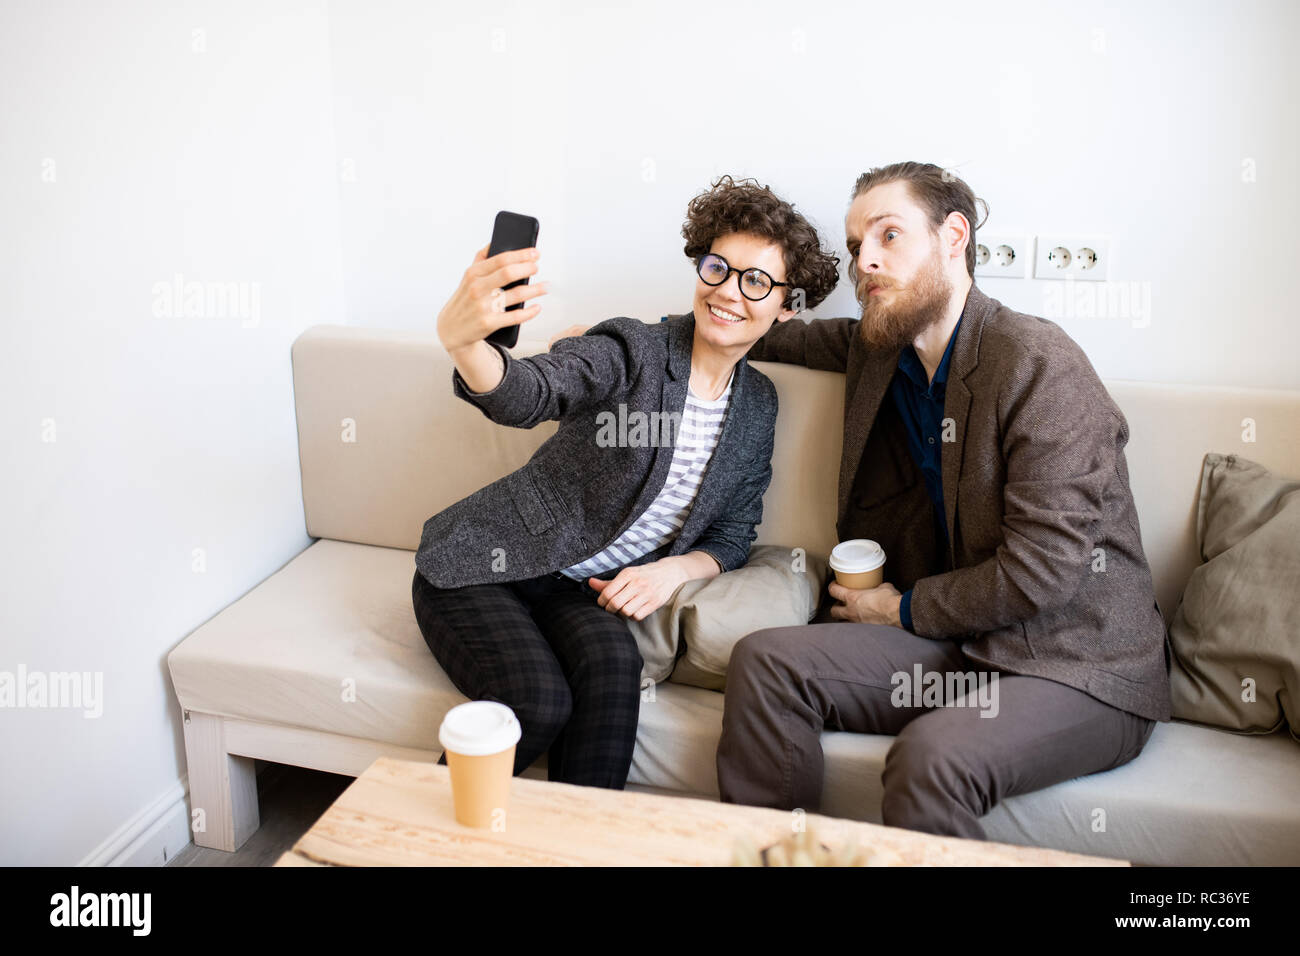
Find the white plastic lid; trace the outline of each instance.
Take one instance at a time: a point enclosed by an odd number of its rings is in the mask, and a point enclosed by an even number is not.
[[[521,728],[511,708],[501,703],[490,701],[472,701],[452,708],[446,715],[439,729],[438,740],[443,749],[465,756],[484,756],[499,753],[517,743],[521,736]]]
[[[869,539],[852,539],[840,543],[833,548],[829,560],[832,570],[850,574],[872,571],[885,563],[885,555],[879,544]]]

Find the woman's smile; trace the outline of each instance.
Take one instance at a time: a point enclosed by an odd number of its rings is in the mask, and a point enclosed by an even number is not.
[[[746,320],[741,316],[710,304],[708,306],[710,312],[720,323],[730,325],[738,324]]]

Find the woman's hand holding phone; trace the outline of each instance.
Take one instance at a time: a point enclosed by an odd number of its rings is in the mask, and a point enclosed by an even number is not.
[[[509,306],[530,300],[546,293],[549,284],[542,282],[503,290],[504,285],[536,274],[538,251],[534,248],[503,252],[491,258],[487,257],[488,245],[478,251],[456,290],[437,316],[437,333],[443,346],[449,353],[469,388],[476,392],[489,391],[501,382],[503,371],[500,356],[485,340],[496,329],[530,320],[540,312],[540,304],[509,312],[505,311]]]
[[[496,329],[529,320],[540,312],[540,304],[507,313],[506,308],[517,303],[528,301],[547,292],[548,283],[542,282],[502,291],[504,286],[516,280],[533,276],[538,270],[537,259],[539,254],[536,248],[509,251],[487,258],[488,246],[483,246],[476,254],[457,288],[438,316],[437,331],[443,346],[450,352],[470,347],[483,340]]]

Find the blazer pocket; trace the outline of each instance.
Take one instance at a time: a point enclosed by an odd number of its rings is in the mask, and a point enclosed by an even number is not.
[[[519,515],[528,531],[534,535],[544,533],[554,525],[555,518],[540,492],[530,471],[526,467],[514,473],[507,480],[506,485]]]

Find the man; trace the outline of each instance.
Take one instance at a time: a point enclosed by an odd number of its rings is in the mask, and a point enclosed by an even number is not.
[[[822,730],[896,735],[884,767],[884,824],[976,839],[985,837],[979,819],[1005,797],[1121,765],[1139,754],[1157,721],[1170,719],[1166,634],[1143,551],[1124,455],[1128,426],[1081,349],[1055,323],[1013,311],[980,292],[973,283],[975,198],[966,184],[933,164],[902,163],[871,170],[858,179],[846,220],[847,246],[862,317],[777,323],[752,348],[748,357],[844,372],[847,378],[837,531],[840,539],[872,538],[886,551],[885,584],[855,591],[831,582],[819,624],[754,632],[736,644],[730,664],[717,769],[723,801],[787,808],[818,809],[823,776]],[[896,689],[919,672],[993,687],[997,706],[975,707],[973,693],[940,700]]]

